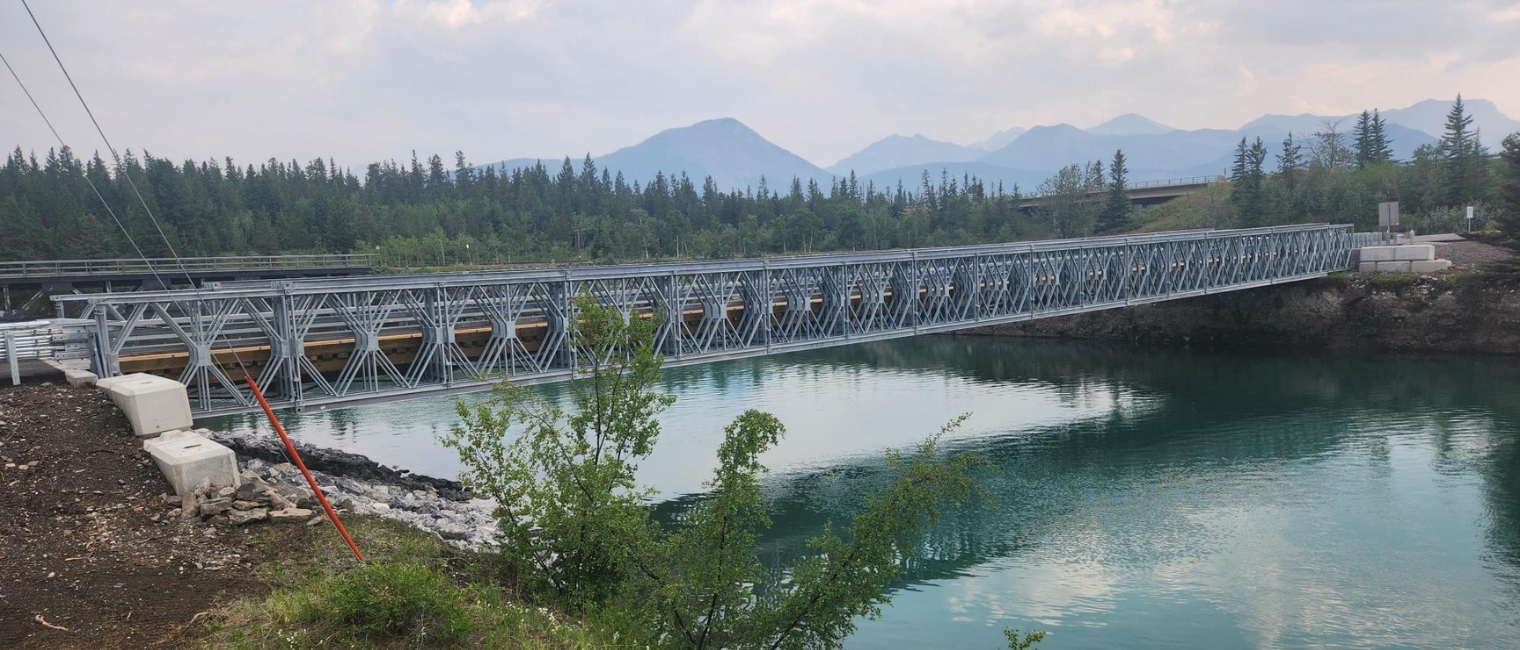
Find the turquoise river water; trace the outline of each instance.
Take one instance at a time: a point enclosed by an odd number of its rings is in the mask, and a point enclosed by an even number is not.
[[[709,474],[723,425],[747,408],[771,411],[789,427],[784,443],[767,455],[775,526],[764,542],[766,558],[786,558],[829,520],[846,522],[864,493],[884,483],[883,451],[908,448],[960,412],[972,415],[945,446],[979,454],[993,465],[978,477],[995,501],[946,513],[877,620],[863,621],[849,648],[1001,647],[1003,626],[1049,631],[1042,648],[1520,648],[1520,360],[1410,356],[1350,357],[1148,351],[1086,343],[943,336],[911,339],[672,370],[664,381],[678,403],[662,417],[665,432],[639,474],[672,505],[692,497]],[[423,400],[287,417],[293,435],[314,444],[351,450],[419,473],[453,477],[459,465],[435,438],[455,421],[451,400]],[[260,419],[240,415],[210,425],[263,429]]]

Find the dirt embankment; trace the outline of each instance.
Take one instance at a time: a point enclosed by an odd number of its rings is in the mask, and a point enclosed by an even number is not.
[[[181,518],[163,497],[169,486],[145,453],[120,412],[99,390],[42,383],[0,387],[0,648],[142,648],[187,644],[186,634],[213,604],[237,594],[260,593],[268,588],[250,569],[270,561],[276,553],[298,552],[316,532],[305,526],[263,527],[259,530],[219,527]]]
[[[1386,275],[1350,275],[1155,304],[974,329],[969,334],[1125,341],[1153,345],[1185,345],[1199,347],[1320,349],[1338,351],[1396,350],[1400,351],[1520,355],[1520,275],[1493,273],[1461,273],[1432,276]]]

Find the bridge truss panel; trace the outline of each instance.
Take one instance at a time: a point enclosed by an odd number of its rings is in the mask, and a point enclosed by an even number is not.
[[[92,357],[97,371],[105,376],[122,373],[123,365],[175,377],[187,385],[195,412],[202,415],[249,411],[254,403],[240,380],[245,370],[257,377],[277,407],[324,408],[485,389],[504,377],[523,384],[569,379],[589,361],[573,345],[576,297],[585,296],[625,317],[657,320],[657,345],[672,366],[853,343],[1126,306],[1307,279],[1351,268],[1352,235],[1350,226],[1313,225],[1230,231],[1192,231],[1106,238],[732,261],[590,267],[525,271],[288,280],[221,290],[141,292],[58,297],[58,301],[82,301],[95,322]]]

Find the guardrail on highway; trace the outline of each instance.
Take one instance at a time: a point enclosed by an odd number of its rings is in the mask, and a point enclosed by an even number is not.
[[[1136,183],[1130,183],[1125,186],[1127,190],[1203,184],[1210,184],[1223,181],[1223,177],[1215,175],[1207,175],[1182,178],[1158,180],[1152,181],[1144,181]]]
[[[310,268],[351,268],[372,266],[372,254],[330,254],[206,257],[136,259],[60,260],[0,262],[0,278],[11,278],[116,275],[151,273],[166,275],[177,275],[187,272],[253,271]]]
[[[1180,187],[1194,185],[1209,185],[1227,180],[1220,176],[1195,176],[1191,177],[1148,181],[1126,184],[1126,191],[1133,191],[1139,189],[1152,189],[1170,187]],[[1085,195],[1092,195],[1105,193],[1109,191],[1107,185],[1083,191]],[[1031,194],[1026,194],[1021,197],[1025,201],[1043,198],[1048,195],[1040,192]]]

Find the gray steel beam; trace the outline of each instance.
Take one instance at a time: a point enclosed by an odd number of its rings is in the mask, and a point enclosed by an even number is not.
[[[212,358],[212,350],[230,346],[269,352],[259,376],[278,406],[311,409],[486,389],[502,376],[523,384],[567,379],[586,361],[572,345],[576,297],[586,295],[626,318],[659,318],[658,344],[671,367],[1105,309],[1307,279],[1351,267],[1351,227],[1314,225],[1227,231],[1191,231],[1135,236],[745,260],[400,276],[287,280],[263,286],[59,297],[60,301],[84,301],[100,323],[95,357],[114,374],[123,355],[167,353],[188,355],[183,376],[200,415],[243,411],[251,404]],[[324,377],[304,351],[317,343],[332,349],[334,342],[347,349],[341,371]],[[481,350],[467,350],[460,342],[460,331],[485,340]],[[397,346],[410,349],[411,363],[395,362]]]

